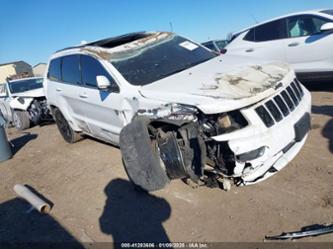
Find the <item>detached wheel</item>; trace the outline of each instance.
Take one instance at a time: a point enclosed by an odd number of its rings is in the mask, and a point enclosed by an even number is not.
[[[62,136],[66,142],[71,143],[71,144],[76,142],[82,139],[81,135],[73,130],[63,115],[60,110],[56,109],[54,109],[53,114],[54,114],[54,118],[57,125],[59,131]]]
[[[159,190],[166,186],[170,181],[162,164],[159,155],[155,150],[150,138],[147,127],[147,122],[139,119],[132,122],[123,128],[120,134],[120,148],[122,155],[125,170],[129,178],[135,185],[148,192]]]
[[[21,130],[20,131],[30,128],[30,120],[28,112],[24,111],[15,110],[14,112],[13,110],[13,122],[17,130]]]

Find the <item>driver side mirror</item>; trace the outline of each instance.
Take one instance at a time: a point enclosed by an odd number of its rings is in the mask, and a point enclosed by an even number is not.
[[[332,31],[333,29],[333,22],[330,22],[323,24],[320,29],[322,32],[328,31]]]
[[[98,89],[105,90],[109,90],[113,92],[119,92],[119,88],[116,84],[112,84],[108,78],[106,76],[102,75],[98,75],[97,77],[96,75],[96,80]]]

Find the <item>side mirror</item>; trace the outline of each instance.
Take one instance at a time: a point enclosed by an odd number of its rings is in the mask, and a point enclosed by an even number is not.
[[[322,32],[328,31],[332,31],[333,29],[333,22],[330,22],[323,24],[320,29]]]
[[[97,87],[100,89],[104,89],[104,90],[109,88],[111,85],[110,81],[109,80],[106,76],[102,75],[98,75],[97,77],[96,75]]]

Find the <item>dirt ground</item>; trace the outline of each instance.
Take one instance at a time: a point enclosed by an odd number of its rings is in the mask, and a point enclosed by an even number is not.
[[[203,187],[194,189],[180,181],[173,181],[163,190],[149,194],[137,192],[130,183],[123,168],[119,149],[89,138],[72,145],[65,143],[54,124],[31,128],[23,133],[8,129],[9,138],[15,146],[15,154],[12,160],[0,163],[0,241],[73,241],[78,243],[100,241],[176,241],[227,242],[249,241],[254,242],[263,241],[264,235],[298,230],[302,227],[315,224],[333,223],[333,90],[315,89],[312,92],[313,102],[312,128],[305,146],[294,160],[280,172],[266,181],[253,186],[241,187],[233,186],[230,192]],[[12,188],[17,183],[28,184],[51,201],[54,205],[50,215],[41,215],[35,211],[29,212],[29,205],[17,198]],[[333,233],[323,236],[301,239],[303,241],[333,242]]]

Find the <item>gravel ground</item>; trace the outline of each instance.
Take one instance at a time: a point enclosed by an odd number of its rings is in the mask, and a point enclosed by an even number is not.
[[[149,194],[140,193],[134,190],[124,171],[119,148],[88,138],[78,143],[71,145],[65,143],[54,124],[31,128],[23,133],[8,129],[9,138],[16,146],[14,158],[0,164],[0,241],[74,241],[78,243],[100,241],[191,241],[214,242],[226,241],[233,242],[243,241],[260,242],[268,234],[279,234],[283,231],[294,231],[310,224],[333,223],[333,91],[325,89],[314,89],[312,93],[313,101],[312,128],[305,146],[294,160],[283,170],[263,183],[245,187],[232,187],[231,192],[203,187],[194,189],[180,181],[174,181],[163,190]],[[29,205],[16,197],[12,187],[17,183],[28,184],[52,202],[54,205],[50,215],[41,215],[35,211],[29,212]],[[333,233],[323,236],[301,239],[303,241],[333,242]]]

